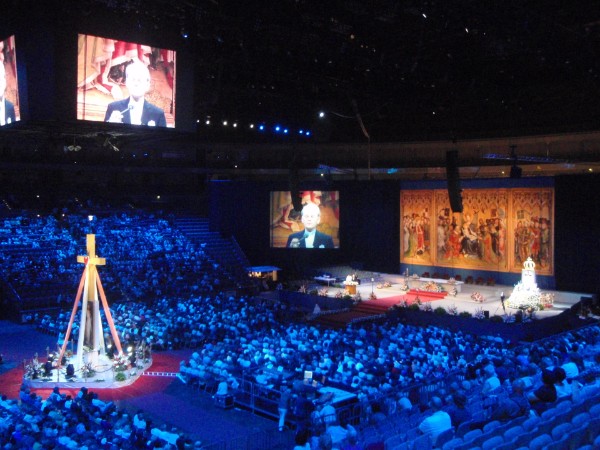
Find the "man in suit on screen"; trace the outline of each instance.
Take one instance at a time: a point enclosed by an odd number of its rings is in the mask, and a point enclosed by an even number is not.
[[[145,100],[144,96],[150,89],[150,74],[146,65],[139,61],[134,61],[126,67],[126,75],[125,84],[129,93],[129,97],[125,99],[113,102],[108,105],[105,117],[105,122],[118,123],[124,123],[138,125],[155,126],[166,127],[166,118],[163,110]]]
[[[287,243],[287,248],[334,248],[334,245],[332,237],[324,233],[320,232],[316,229],[320,221],[320,210],[319,206],[313,203],[307,203],[302,210],[302,223],[304,224],[305,230],[289,235]]]
[[[0,61],[0,126],[2,126],[13,123],[16,121],[15,111],[13,103],[12,103],[6,99],[5,94],[6,88],[7,86],[5,69],[3,61]]]

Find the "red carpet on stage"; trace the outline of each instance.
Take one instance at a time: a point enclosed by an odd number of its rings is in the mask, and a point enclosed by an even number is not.
[[[431,292],[427,291],[409,290],[406,294],[382,298],[378,298],[377,300],[369,300],[368,303],[380,305],[387,308],[386,309],[405,301],[410,304],[414,302],[417,297],[423,302],[429,302],[445,298],[447,294],[446,292]]]

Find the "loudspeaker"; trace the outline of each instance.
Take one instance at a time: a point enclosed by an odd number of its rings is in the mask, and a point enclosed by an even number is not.
[[[452,150],[446,152],[446,168],[448,191],[450,205],[453,212],[463,213],[463,209],[458,164],[458,150]]]
[[[510,174],[510,178],[515,179],[520,179],[522,176],[522,168],[519,167],[515,164],[514,163],[511,167]]]

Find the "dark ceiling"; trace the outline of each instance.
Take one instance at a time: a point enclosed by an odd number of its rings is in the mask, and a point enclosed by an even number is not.
[[[205,0],[66,0],[55,3],[58,28],[62,27],[60,17],[114,17],[114,29],[133,23],[144,35],[149,31],[192,56],[194,71],[194,113],[204,143],[282,143],[282,138],[247,129],[250,123],[282,124],[292,130],[311,129],[313,142],[325,144],[348,143],[357,144],[438,140],[454,142],[476,139],[596,131],[600,114],[600,1],[461,0],[417,1],[370,0],[324,1],[292,0],[267,1]],[[35,2],[14,0],[6,2],[23,17],[27,17],[27,8],[39,5]],[[223,120],[240,124],[237,130],[220,126]],[[88,134],[95,134],[93,125],[81,129]],[[324,120],[316,117],[320,110],[328,112]],[[208,116],[212,125],[203,125]],[[508,154],[508,144],[501,149]]]
[[[287,0],[276,1],[198,1],[194,18],[184,22],[195,42],[197,113],[215,118],[251,122],[262,120],[287,122],[291,127],[312,127],[318,139],[325,141],[360,141],[366,138],[359,121],[374,142],[440,138],[445,139],[596,129],[600,108],[600,1],[447,1],[321,1]],[[332,112],[329,123],[316,122],[316,115],[321,108]]]

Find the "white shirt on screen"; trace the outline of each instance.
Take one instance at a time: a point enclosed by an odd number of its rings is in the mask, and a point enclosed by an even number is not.
[[[315,237],[315,230],[311,231],[305,231],[305,236],[304,234],[305,242],[305,247],[308,248],[313,248],[314,241]]]

